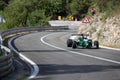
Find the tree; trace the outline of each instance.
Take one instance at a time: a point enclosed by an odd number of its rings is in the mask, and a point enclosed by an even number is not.
[[[115,11],[119,12],[120,6],[120,0],[1,0],[0,3],[0,15],[2,10],[3,13],[4,11],[4,15],[6,22],[4,26],[6,26],[8,28],[28,26],[41,26],[49,24],[47,22],[51,19],[57,19],[58,16],[67,17],[72,15],[72,16],[80,19],[84,17],[83,16],[87,14],[92,6],[93,6],[93,8],[95,3],[98,9],[99,7],[99,11],[103,13],[106,13],[106,15],[113,13]]]
[[[49,21],[51,17],[49,17],[45,16],[45,10],[36,10],[34,11],[29,15],[28,20],[28,26],[43,26],[49,24],[47,22]]]
[[[13,0],[15,1],[11,1],[7,8],[5,9],[5,13],[6,25],[4,26],[7,26],[9,28],[23,26],[21,27],[25,26],[23,27],[27,26],[27,19],[30,13],[35,9],[35,5],[34,4],[38,1],[36,0],[31,1],[27,0]]]
[[[89,8],[91,5],[92,1],[90,0],[72,0],[71,4],[70,2],[69,5],[67,7],[69,15],[72,15],[76,17],[81,18],[87,13]]]
[[[0,10],[3,10],[8,4],[10,0],[0,0]]]

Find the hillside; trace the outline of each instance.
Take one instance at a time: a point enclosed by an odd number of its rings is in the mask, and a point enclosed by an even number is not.
[[[93,7],[97,9],[97,14],[101,13],[105,15],[102,16],[104,20],[108,17],[112,15],[118,13],[119,15],[120,11],[120,0],[0,0],[0,15],[2,15],[5,19],[6,23],[2,24],[4,30],[5,29],[6,29],[18,27],[39,26],[44,26],[48,25],[48,21],[51,20],[57,20],[59,15],[60,16],[64,19],[70,20],[69,17],[72,16],[73,16],[74,19],[72,20],[78,19],[76,20],[80,20],[86,15],[91,16],[91,10]]]
[[[115,47],[119,47],[120,49],[120,21],[119,23],[120,19],[120,15],[106,19],[106,23],[104,24],[101,32],[100,41],[102,41],[102,44],[109,46]]]

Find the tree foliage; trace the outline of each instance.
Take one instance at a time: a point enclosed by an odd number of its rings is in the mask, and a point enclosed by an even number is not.
[[[9,28],[18,27],[35,26],[41,26],[48,25],[48,23],[47,23],[50,19],[53,20],[57,19],[58,16],[66,17],[71,16],[71,15],[80,19],[89,12],[92,7],[97,7],[98,10],[99,8],[99,12],[104,13],[106,13],[106,15],[110,15],[117,12],[119,13],[120,7],[120,0],[0,0],[0,16],[1,14],[5,17],[6,23],[5,22],[4,27]]]
[[[73,2],[69,3],[68,8],[69,9],[68,12],[72,15],[76,17],[81,18],[87,13],[90,6],[91,6],[91,2],[93,1],[89,0],[73,0],[71,1]]]

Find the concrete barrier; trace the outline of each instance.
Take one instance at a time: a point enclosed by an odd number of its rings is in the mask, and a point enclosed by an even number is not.
[[[49,21],[49,24],[52,26],[56,26],[60,27],[64,26],[68,26],[69,29],[78,29],[82,23],[81,21],[69,21],[57,20],[53,20]]]

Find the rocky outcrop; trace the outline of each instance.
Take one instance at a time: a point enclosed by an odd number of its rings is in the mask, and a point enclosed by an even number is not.
[[[104,41],[104,44],[109,46],[110,45],[111,46],[120,47],[120,15],[118,16],[112,17],[107,19],[105,25],[104,23],[103,29],[100,40],[102,40],[103,43]]]
[[[107,46],[120,48],[120,15],[118,16],[117,16],[106,19],[106,21],[104,22],[100,19],[103,19],[99,16],[97,16],[92,19],[91,20],[91,24],[86,24],[88,25],[83,24],[82,27],[81,25],[78,31],[80,33],[89,33],[90,34],[90,38],[94,39],[95,40],[99,40],[100,44]]]

